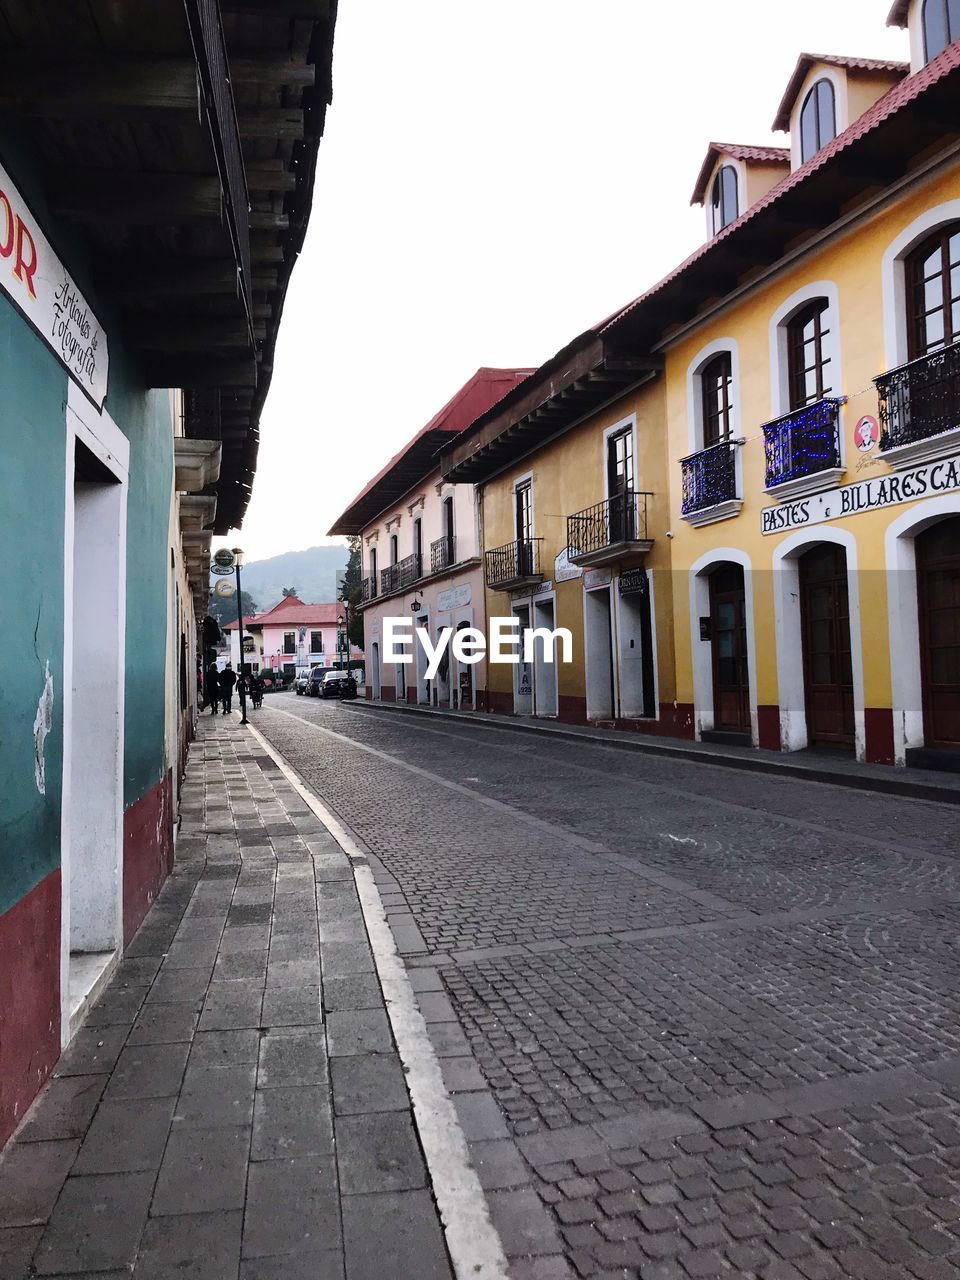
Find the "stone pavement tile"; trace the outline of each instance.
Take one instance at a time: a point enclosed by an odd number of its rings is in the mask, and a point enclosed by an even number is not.
[[[412,968],[406,973],[413,989],[416,993],[435,992],[440,992],[444,990],[443,981],[438,970],[430,968]]]
[[[298,987],[284,986],[268,987],[264,992],[261,1021],[263,1027],[278,1027],[287,1026],[296,1027],[319,1025],[322,1021],[319,985]]]
[[[440,1227],[436,1206],[428,1190],[411,1191],[343,1197],[343,1228],[348,1280],[388,1280],[384,1268],[385,1258],[390,1260],[390,1280],[454,1280]]]
[[[509,1130],[495,1098],[485,1090],[481,1092],[470,1092],[458,1093],[453,1100],[462,1131],[467,1141],[505,1138],[509,1136]]]
[[[183,968],[191,969],[211,964],[216,960],[220,942],[219,930],[215,928],[211,930],[208,925],[206,933],[202,936],[192,940],[175,942],[170,948],[164,960],[164,967],[167,971]]]
[[[242,1258],[274,1258],[282,1256],[322,1254],[341,1245],[340,1210],[335,1169],[332,1157],[258,1162],[250,1165],[245,1211],[242,1247]]]
[[[430,1026],[430,1040],[438,1057],[463,1057],[470,1054],[470,1045],[460,1026],[452,1023],[437,1023]]]
[[[258,1090],[255,1104],[251,1158],[258,1161],[332,1154],[334,1148],[333,1125],[327,1088],[307,1085]]]
[[[113,1068],[128,1034],[126,1026],[95,1028],[84,1026],[79,1029],[68,1047],[57,1063],[54,1073],[55,1077],[106,1074]]]
[[[152,1098],[126,1101],[103,1100],[100,1105],[81,1146],[73,1174],[99,1174],[159,1170],[169,1131],[174,1108],[174,1098]]]
[[[343,1195],[408,1190],[423,1187],[428,1183],[423,1158],[410,1116],[405,1113],[339,1116],[336,1123],[337,1164]]]
[[[335,1057],[330,1061],[334,1111],[338,1115],[343,1115],[408,1110],[411,1104],[399,1058],[394,1054],[372,1054]]]
[[[62,1190],[34,1258],[34,1267],[38,1275],[50,1276],[60,1273],[107,1271],[116,1268],[132,1268],[147,1215],[154,1175],[148,1172],[68,1178]]]
[[[383,996],[378,979],[374,973],[363,973],[340,976],[325,976],[322,990],[323,1008],[328,1013],[372,1008],[379,1009],[383,1007]]]
[[[143,986],[150,987],[157,975],[161,964],[159,957],[144,957],[140,958],[125,958],[120,961],[111,979],[111,985],[117,988],[122,988]]]
[[[213,966],[212,960],[209,964],[197,967],[162,969],[146,998],[146,1006],[159,1003],[181,1003],[196,1004],[205,996],[211,977]]]
[[[321,1029],[305,1031],[287,1030],[265,1033],[259,1041],[259,1065],[257,1075],[257,1088],[264,1089],[295,1085],[314,1085],[325,1084],[327,1079],[327,1059],[325,1038]]]
[[[262,983],[255,980],[241,980],[226,982],[211,982],[198,1025],[201,1031],[252,1028],[259,1028],[263,991]]]
[[[553,1221],[533,1189],[521,1189],[491,1192],[488,1196],[488,1204],[493,1223],[499,1234],[507,1257],[524,1257],[532,1255],[559,1254],[564,1250]]]
[[[368,945],[368,936],[362,915],[357,912],[344,917],[322,920],[319,924],[319,935],[321,943],[350,943],[362,945]]]
[[[478,1090],[486,1087],[486,1082],[476,1060],[471,1057],[446,1057],[439,1060],[445,1085],[450,1093]]]
[[[275,960],[271,958],[266,974],[266,987],[271,988],[294,987],[320,987],[320,966],[319,959]]]
[[[42,1227],[21,1227],[19,1228],[0,1228],[0,1275],[6,1280],[28,1280],[31,1259],[42,1233]]]
[[[241,1263],[240,1280],[345,1280],[343,1253],[338,1249],[316,1253],[248,1259]]]
[[[248,1126],[252,1123],[256,1074],[256,1069],[253,1063],[230,1066],[205,1067],[193,1064],[193,1058],[186,1071],[176,1107],[175,1123],[178,1128],[194,1127],[201,1129]]]
[[[457,1022],[457,1016],[449,999],[444,993],[435,991],[428,991],[418,994],[418,1003],[422,1016],[427,1023],[442,1022]]]
[[[270,941],[270,926],[252,925],[247,926],[236,926],[225,930],[220,940],[219,955],[242,954],[254,952],[260,952],[268,948]]]
[[[511,1280],[576,1280],[577,1274],[563,1256],[553,1255],[546,1257],[519,1259],[511,1262],[509,1272]],[[608,1273],[609,1280],[623,1280],[624,1271]],[[678,1280],[686,1280],[686,1277],[678,1277]],[[598,1274],[597,1280],[604,1280]]]
[[[254,979],[262,984],[266,977],[268,952],[264,950],[219,955],[214,966],[213,980],[217,982],[244,979]]]
[[[107,1099],[126,1099],[167,1097],[176,1095],[179,1091],[190,1046],[182,1042],[151,1045],[128,1044],[120,1054],[105,1094]]]
[[[198,1031],[192,1040],[189,1067],[228,1067],[257,1062],[260,1043],[260,1035],[257,1029],[238,1029],[219,1031]]]
[[[151,1211],[154,1216],[218,1211],[243,1208],[251,1129],[244,1127],[203,1130],[189,1128],[172,1130],[157,1180]]]
[[[200,1213],[149,1219],[143,1232],[135,1274],[138,1280],[226,1280],[237,1275],[239,1265],[242,1223],[242,1213],[238,1210],[213,1214]]]
[[[147,1004],[141,1011],[129,1034],[128,1045],[145,1045],[190,1042],[199,1019],[199,1009],[196,1003],[186,1004]]]
[[[19,1131],[17,1137],[20,1143],[82,1137],[89,1125],[109,1077],[105,1075],[86,1075],[50,1079],[45,1087]]]
[[[0,1166],[0,1227],[23,1227],[46,1222],[79,1150],[79,1142],[75,1140],[22,1143],[15,1141],[6,1148]]]
[[[382,1009],[335,1012],[328,1014],[327,1025],[328,1049],[331,1057],[358,1054],[391,1052],[394,1046],[386,1012]]]
[[[340,976],[359,973],[373,973],[375,968],[371,951],[368,943],[332,942],[325,944],[321,956],[321,962],[324,981],[330,976]]]
[[[531,1180],[531,1173],[513,1141],[507,1138],[468,1142],[470,1158],[484,1190],[499,1190],[527,1185]]]

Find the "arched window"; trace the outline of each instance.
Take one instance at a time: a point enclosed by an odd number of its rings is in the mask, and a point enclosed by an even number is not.
[[[723,352],[712,359],[703,368],[700,375],[702,398],[703,447],[708,448],[731,438],[733,427],[732,398],[732,362],[729,352]]]
[[[801,162],[805,163],[836,136],[836,116],[834,87],[828,79],[821,79],[812,86],[804,101],[800,116]]]
[[[906,260],[906,270],[909,343],[909,356],[913,359],[960,341],[960,223],[954,223],[940,229],[923,242]]]
[[[712,186],[712,215],[713,235],[717,234],[738,217],[738,182],[736,170],[730,165],[724,165],[717,173]]]
[[[391,566],[397,564],[398,560],[398,535],[394,533],[390,538],[390,562]]]
[[[830,394],[832,383],[831,357],[827,352],[826,339],[831,331],[827,326],[828,299],[820,298],[803,307],[787,324],[788,363],[791,411],[815,403]]]
[[[922,11],[922,24],[925,62],[930,62],[946,49],[949,44],[960,38],[960,0],[924,0]]]

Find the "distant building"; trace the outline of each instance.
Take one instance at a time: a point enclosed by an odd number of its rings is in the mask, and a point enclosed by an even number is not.
[[[280,671],[291,678],[299,668],[332,667],[343,659],[338,650],[338,631],[342,631],[345,618],[345,607],[338,603],[307,604],[295,596],[284,597],[272,610],[244,619],[245,652],[244,661],[250,663],[255,671],[265,669]],[[230,657],[236,669],[239,662],[239,640],[237,624],[233,623],[222,628],[230,636]],[[350,659],[362,659],[362,652],[354,647]]]

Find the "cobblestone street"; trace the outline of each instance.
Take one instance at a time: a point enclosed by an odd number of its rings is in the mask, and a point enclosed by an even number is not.
[[[369,853],[399,951],[404,957],[514,1275],[542,1280],[573,1276],[652,1280],[729,1275],[776,1280],[933,1280],[960,1275],[960,853],[956,807],[490,729],[288,696],[269,698],[255,724]]]

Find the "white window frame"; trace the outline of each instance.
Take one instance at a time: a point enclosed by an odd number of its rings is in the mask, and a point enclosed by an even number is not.
[[[803,307],[821,298],[827,301],[827,333],[824,348],[831,365],[832,398],[843,394],[839,292],[838,286],[832,280],[818,280],[801,287],[784,300],[772,314],[769,324],[769,337],[771,384],[771,421],[790,413],[790,392],[788,327],[790,322]],[[843,460],[844,432],[841,428],[841,460]]]
[[[960,199],[952,199],[927,210],[905,226],[884,252],[881,265],[885,354],[887,369],[895,368],[909,361],[909,344],[906,278],[906,259],[918,244],[945,225],[960,221]]]
[[[624,432],[627,427],[631,430],[634,471],[634,492],[639,482],[638,465],[638,446],[636,413],[632,413],[604,430],[602,440],[602,455],[601,462],[603,474],[604,494],[604,500],[609,501],[608,442],[611,438]]]

